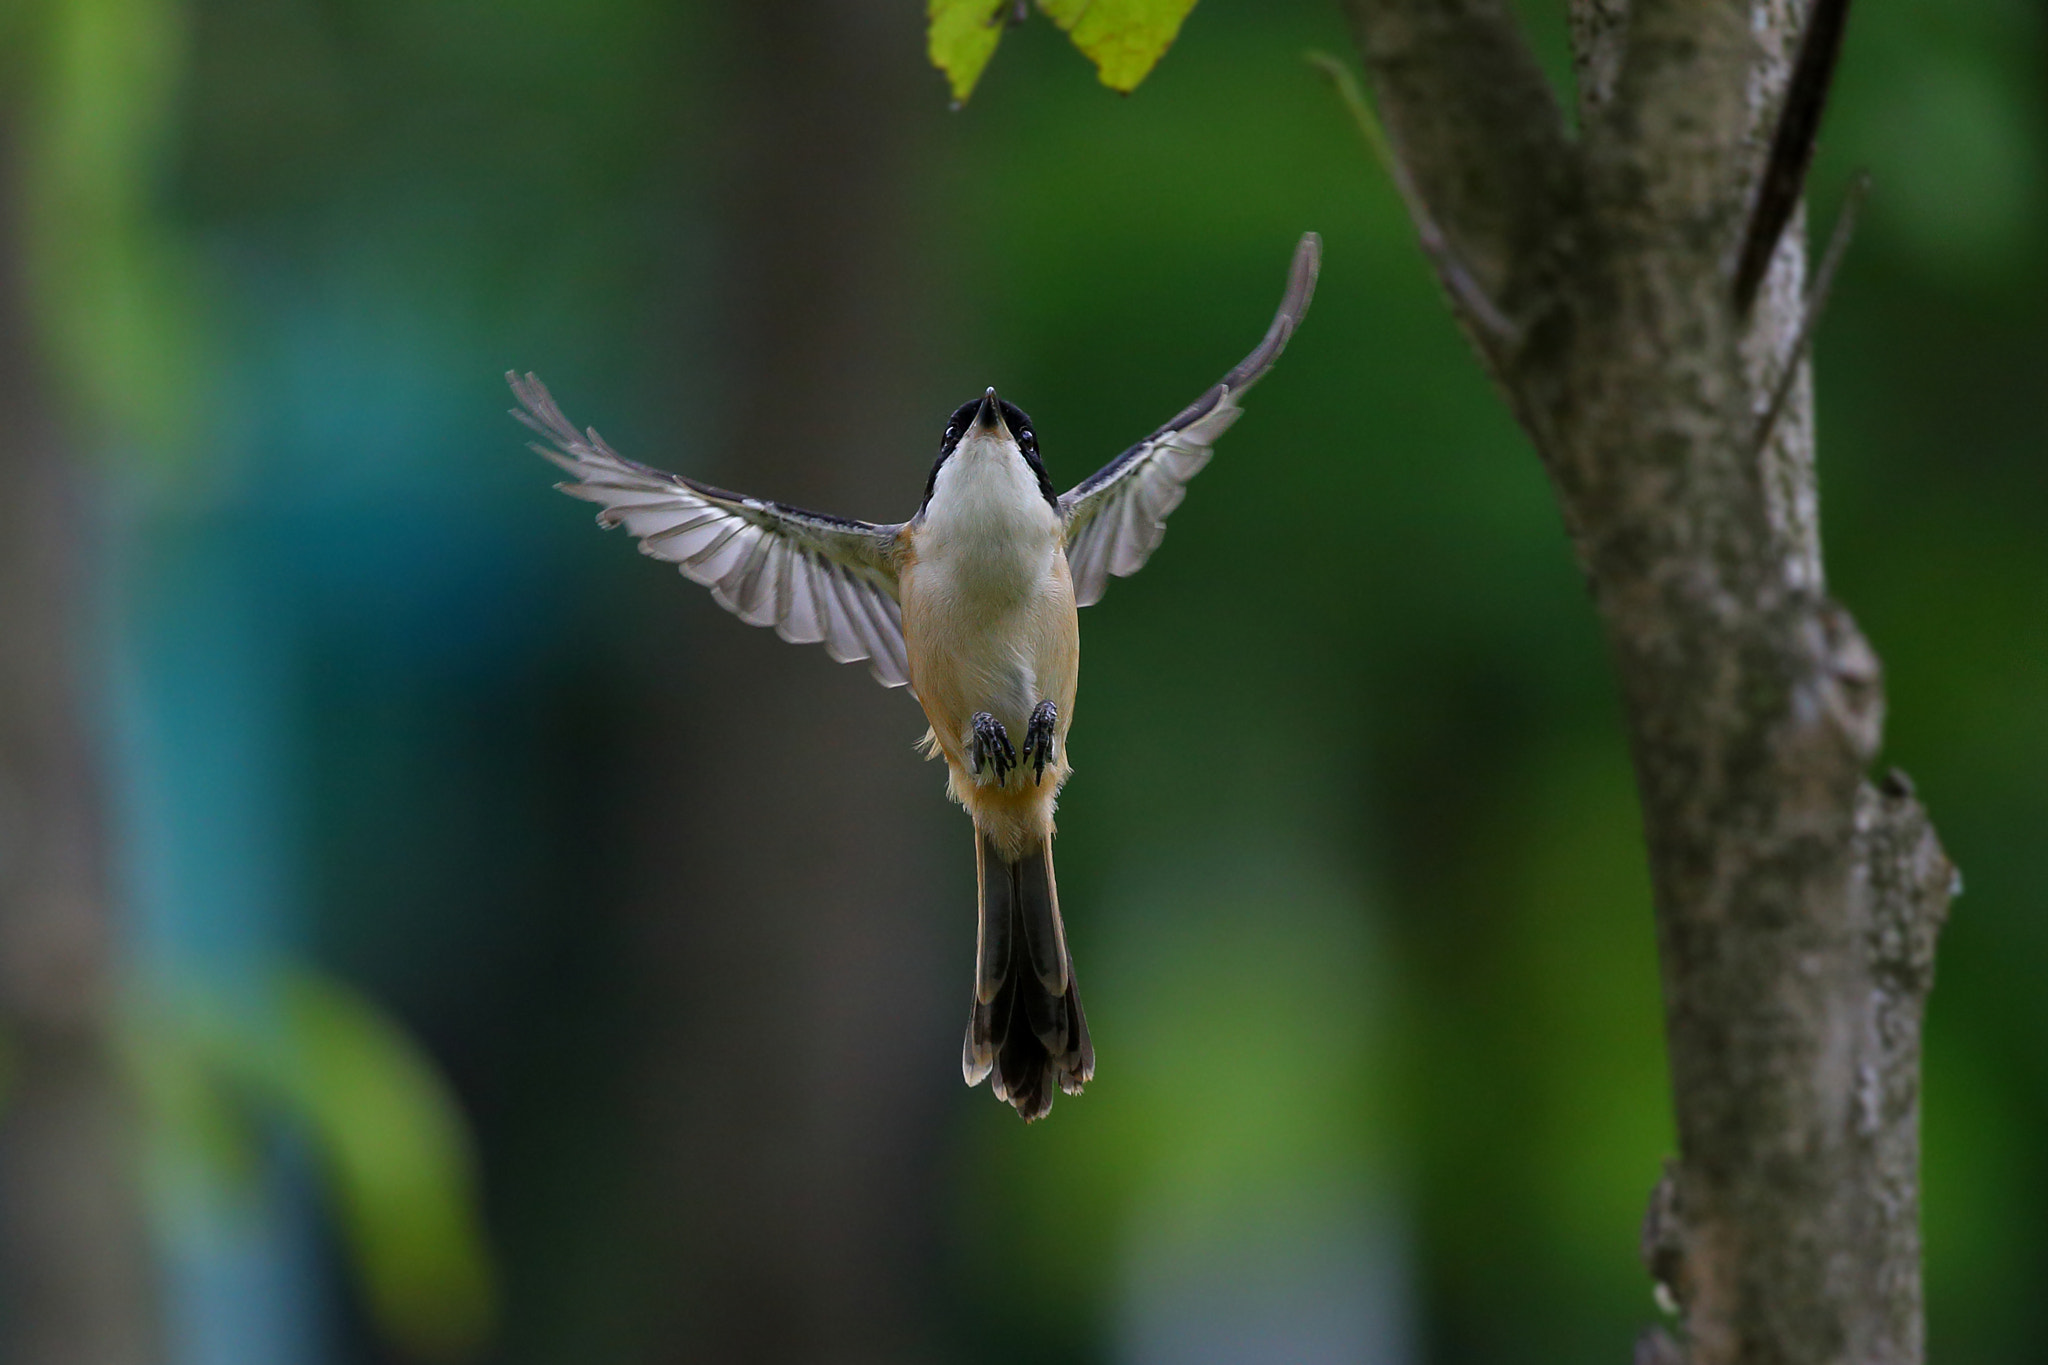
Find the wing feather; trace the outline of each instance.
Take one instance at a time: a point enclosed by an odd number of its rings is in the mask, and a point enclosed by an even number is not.
[[[772,597],[767,612],[762,611],[760,584],[778,538],[759,529],[752,531],[745,548],[736,556],[734,565],[712,588],[713,598],[748,624],[757,626],[773,624]]]
[[[838,662],[852,662],[871,653],[864,632],[864,622],[858,613],[850,609],[847,601],[840,595],[835,568],[828,563],[821,566],[816,581],[824,600],[826,627],[825,649]]]
[[[680,562],[680,570],[694,581],[713,590],[714,599],[731,611],[732,605],[721,590],[722,580],[738,571],[755,545],[761,533],[758,527],[737,519],[733,519],[720,528],[720,534],[711,546]]]
[[[599,525],[624,526],[646,555],[676,564],[683,574],[710,589],[714,600],[749,624],[772,626],[783,639],[796,643],[823,643],[831,658],[841,662],[868,660],[872,674],[887,687],[907,684],[907,659],[902,637],[895,541],[902,527],[847,520],[733,493],[639,464],[615,453],[593,430],[579,431],[568,422],[543,384],[531,374],[506,376],[522,407],[512,414],[546,441],[532,448],[571,475],[561,491],[601,506]]]
[[[785,641],[801,644],[820,643],[825,637],[824,618],[817,595],[815,564],[806,552],[799,548],[793,552],[793,562],[788,576],[788,606],[777,631]]]
[[[1059,503],[1066,526],[1067,554],[1078,606],[1098,602],[1110,576],[1130,576],[1141,567],[1163,538],[1166,518],[1185,496],[1185,485],[1210,459],[1215,443],[1241,413],[1236,399],[1265,373],[1278,358],[1310,303],[1320,263],[1320,238],[1313,232],[1303,235],[1294,256],[1287,288],[1270,328],[1259,346],[1228,374],[1175,417],[1063,496]]]

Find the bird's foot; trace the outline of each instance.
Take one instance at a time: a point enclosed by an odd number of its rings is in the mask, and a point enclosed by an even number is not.
[[[1056,742],[1057,708],[1051,700],[1041,700],[1031,715],[1024,743],[1024,762],[1033,768],[1035,783],[1041,783],[1046,766],[1056,760]]]
[[[1003,786],[1009,772],[1018,766],[1012,743],[1000,721],[987,712],[975,712],[971,718],[972,733],[968,753],[971,774],[990,785]]]

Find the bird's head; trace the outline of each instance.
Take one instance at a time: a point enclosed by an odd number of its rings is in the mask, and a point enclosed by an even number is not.
[[[926,502],[930,499],[940,469],[955,455],[982,456],[1021,460],[1029,468],[1050,502],[1057,499],[1040,459],[1032,419],[1014,404],[1001,400],[992,386],[980,397],[966,402],[953,412],[943,432],[940,449],[927,483]]]

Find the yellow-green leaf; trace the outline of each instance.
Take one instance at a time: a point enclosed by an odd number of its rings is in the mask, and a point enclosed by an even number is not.
[[[1040,0],[1040,7],[1068,36],[1096,66],[1102,83],[1127,94],[1143,80],[1172,43],[1196,0]]]
[[[956,104],[965,102],[993,54],[1005,26],[997,14],[1006,7],[1008,0],[928,0],[928,50],[931,61],[946,75]]]
[[[280,1078],[285,1098],[307,1123],[338,1204],[342,1225],[366,1286],[370,1308],[384,1330],[416,1356],[432,1360],[466,1359],[482,1345],[495,1315],[491,1266],[479,1226],[474,1167],[466,1130],[451,1095],[430,1061],[388,1015],[335,980],[296,972],[281,981],[280,1003],[294,1067]]]
[[[300,969],[283,969],[244,996],[208,991],[131,1002],[127,1044],[154,1121],[150,1158],[163,1195],[186,1199],[241,1184],[258,1169],[265,1121],[283,1118],[308,1139],[372,1319],[407,1358],[429,1363],[471,1359],[486,1346],[496,1313],[495,1272],[481,1222],[475,1158],[455,1098],[429,1056],[377,1005],[337,980]]]

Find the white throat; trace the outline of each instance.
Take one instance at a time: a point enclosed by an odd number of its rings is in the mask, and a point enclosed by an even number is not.
[[[924,515],[925,531],[946,541],[958,538],[1041,539],[1057,525],[1057,516],[1045,498],[1036,476],[1014,440],[994,433],[969,432],[940,467]]]

